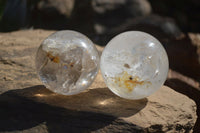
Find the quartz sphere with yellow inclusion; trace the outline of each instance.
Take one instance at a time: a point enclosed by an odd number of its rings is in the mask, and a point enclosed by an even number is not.
[[[43,41],[38,50],[36,57],[36,67],[39,77],[46,87],[54,92],[61,94],[67,95],[71,95],[76,94],[88,88],[94,80],[98,72],[99,68],[99,59],[98,52],[94,44],[84,35],[78,32],[67,30],[63,30],[65,31],[60,31],[53,34],[48,37]]]
[[[103,52],[101,58],[100,66],[103,77],[108,87],[112,92],[121,97],[129,99],[141,99],[146,97],[150,95],[160,88],[164,83],[166,79],[168,72],[169,67],[168,58],[165,50],[161,44],[157,39],[150,35],[146,33],[137,31],[130,31],[119,34],[115,37],[108,43]]]

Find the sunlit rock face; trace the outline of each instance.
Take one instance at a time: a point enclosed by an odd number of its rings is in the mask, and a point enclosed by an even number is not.
[[[131,31],[125,32],[120,34],[115,37],[108,43],[103,52],[101,58],[100,66],[103,77],[108,87],[112,92],[121,97],[129,99],[141,99],[146,97],[152,94],[162,86],[166,79],[169,67],[168,58],[165,50],[161,44],[157,39],[150,35],[146,33],[137,31]]]
[[[67,95],[71,95],[76,94],[88,88],[91,84],[95,78],[98,72],[99,68],[99,59],[98,52],[92,41],[82,34],[74,31],[66,30],[64,31],[60,31],[53,34],[48,37],[43,41],[38,50],[36,57],[36,68],[39,76],[44,85],[49,89],[57,93]]]

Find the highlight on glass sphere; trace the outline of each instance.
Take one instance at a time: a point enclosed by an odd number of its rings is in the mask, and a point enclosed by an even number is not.
[[[105,82],[110,90],[117,95],[123,98],[130,99],[141,99],[146,97],[150,95],[159,89],[164,83],[167,77],[169,67],[168,58],[165,50],[159,41],[155,38],[149,34],[143,32],[137,31],[129,31],[120,34],[113,38],[106,46],[102,54],[100,64],[100,68]]]
[[[63,30],[65,31],[60,31],[53,34],[46,38],[42,43],[39,48],[37,53],[35,62],[37,71],[40,78],[43,83],[46,87],[54,92],[65,95],[71,95],[79,93],[84,90],[88,88],[94,80],[98,72],[99,68],[99,57],[98,52],[94,44],[84,35],[78,32],[67,30]]]

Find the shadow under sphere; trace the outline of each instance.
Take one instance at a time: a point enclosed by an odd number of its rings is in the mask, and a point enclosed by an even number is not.
[[[16,131],[28,129],[33,128],[30,130],[44,132],[45,130],[49,132],[88,132],[100,130],[104,128],[107,131],[111,130],[113,123],[120,126],[123,121],[118,117],[127,117],[133,115],[145,107],[148,99],[137,100],[137,101],[123,99],[115,95],[106,88],[91,89],[86,92],[81,93],[77,95],[69,96],[60,95],[52,92],[47,89],[43,86],[34,86],[29,88],[8,91],[0,95],[0,132],[9,131]],[[145,130],[137,125],[131,124],[132,131],[142,132]],[[45,123],[46,129],[40,126]],[[37,125],[40,128],[34,129]]]

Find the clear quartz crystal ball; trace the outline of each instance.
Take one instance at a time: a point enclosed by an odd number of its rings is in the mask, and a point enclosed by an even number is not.
[[[101,58],[100,66],[103,77],[108,87],[112,92],[121,97],[128,99],[141,99],[146,97],[152,94],[162,86],[166,79],[168,72],[169,67],[168,58],[165,50],[161,44],[157,39],[150,35],[146,33],[137,31],[129,31],[120,34],[115,37],[108,43],[103,52]]]
[[[98,72],[99,68],[99,57],[98,52],[94,44],[87,37],[80,33],[74,31],[66,30],[64,31],[60,31],[53,34],[48,37],[43,41],[38,50],[36,57],[36,68],[39,76],[41,80],[46,87],[54,92],[61,94],[67,95],[71,95],[76,94],[88,88],[91,84],[95,78]]]

